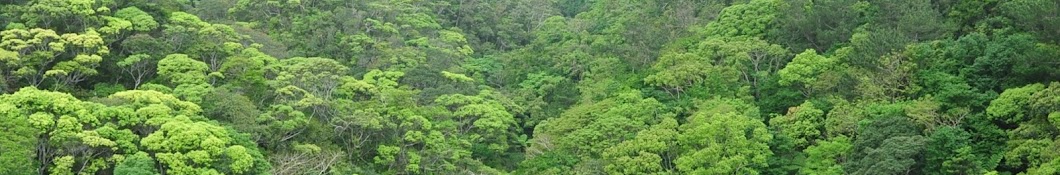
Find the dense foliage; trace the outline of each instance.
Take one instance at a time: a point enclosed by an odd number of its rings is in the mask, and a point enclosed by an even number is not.
[[[509,0],[0,0],[0,174],[189,174],[827,174],[1060,174],[1060,0]]]

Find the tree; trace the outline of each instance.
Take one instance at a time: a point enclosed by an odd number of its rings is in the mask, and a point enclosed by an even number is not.
[[[148,13],[134,6],[135,7],[129,7],[123,8],[119,10],[114,13],[114,17],[120,18],[131,22],[133,30],[141,32],[148,32],[153,30],[159,27],[159,23]]]
[[[267,70],[278,75],[271,81],[270,86],[279,89],[288,86],[292,86],[300,88],[312,94],[325,100],[329,100],[340,84],[342,79],[342,75],[349,71],[349,68],[331,59],[315,57],[309,58],[302,58],[300,57],[281,60]]]
[[[845,0],[820,1],[802,0],[792,0],[786,2],[780,9],[776,21],[777,27],[767,33],[786,46],[793,47],[792,50],[800,50],[813,49],[822,52],[826,52],[849,40],[854,29],[866,22],[867,1]]]
[[[1060,44],[1060,32],[1051,29],[1057,28],[1056,24],[1060,22],[1060,15],[1058,15],[1060,8],[1057,2],[1044,0],[1017,0],[1002,3],[999,9],[1003,15],[1012,20],[1012,25],[1024,31],[1031,33],[1040,38],[1048,42],[1055,44]]]
[[[529,42],[532,33],[546,18],[559,14],[558,9],[552,7],[553,2],[540,0],[487,3],[477,1],[457,0],[451,0],[450,4],[460,4],[438,12],[442,14],[439,18],[452,20],[442,20],[443,25],[449,23],[465,30],[469,41],[476,48],[482,48],[499,51],[505,51]]]
[[[835,83],[834,82],[818,81],[818,77],[823,74],[836,70],[836,64],[840,64],[837,59],[824,56],[818,55],[815,50],[807,50],[793,57],[791,62],[777,72],[779,79],[779,84],[785,86],[793,85],[794,86],[800,86],[804,96],[808,97],[812,95],[816,90],[820,90],[825,87]]]
[[[94,75],[98,73],[95,69],[102,60],[102,56],[108,54],[109,50],[99,33],[90,30],[82,34],[69,33],[60,35],[53,30],[36,28],[27,30],[23,29],[13,29],[0,32],[0,37],[4,40],[0,44],[0,50],[6,50],[8,53],[1,57],[6,64],[3,68],[6,81],[9,86],[17,84],[18,80],[26,80],[28,85],[39,86],[48,79],[54,80],[58,87],[71,85],[84,80],[88,76]]]
[[[678,53],[674,54],[664,54],[655,65],[656,69],[662,72],[647,76],[644,81],[650,85],[662,87],[674,93],[679,96],[685,91],[693,86],[699,85],[705,81],[707,75],[724,75],[722,74],[712,74],[710,67],[714,67],[708,61],[702,60],[694,54],[688,53]]]
[[[876,119],[859,131],[857,138],[853,143],[853,151],[850,155],[856,159],[844,163],[844,170],[849,173],[856,174],[899,174],[916,172],[920,170],[916,168],[921,161],[921,154],[924,149],[927,139],[919,135],[920,130],[907,119],[901,116],[896,116],[891,112],[882,111],[883,115]],[[888,110],[885,108],[878,110]]]
[[[99,6],[104,3],[98,3],[94,0],[36,0],[29,3],[23,8],[17,8],[21,14],[20,19],[26,22],[30,26],[55,29],[61,32],[72,32],[81,31],[98,24],[101,20],[98,15],[102,12],[108,12],[108,8]]]
[[[143,152],[138,152],[124,158],[124,160],[116,165],[114,172],[116,174],[134,174],[151,175],[158,174],[156,168],[156,164],[154,159],[150,157],[147,153]]]
[[[1007,89],[996,99],[992,101],[987,109],[987,113],[992,118],[1011,123],[1017,123],[1037,118],[1037,116],[1042,114],[1037,110],[1024,110],[1029,107],[1034,99],[1032,97],[1046,89],[1046,86],[1041,84],[1032,84],[1026,86],[1015,88]]]
[[[776,137],[784,137],[792,139],[797,149],[802,149],[814,144],[817,139],[823,138],[823,135],[821,131],[824,125],[820,125],[824,120],[824,111],[815,108],[812,102],[807,101],[799,106],[790,108],[787,115],[779,116],[773,118],[769,121],[770,125],[778,130]]]
[[[1056,132],[1060,124],[1059,115],[1056,111],[1060,108],[1060,103],[1055,98],[1060,90],[1060,83],[1053,82],[1048,86],[1041,84],[1033,84],[1022,87],[1007,89],[996,99],[991,102],[986,112],[991,119],[1016,126],[1013,128],[1006,128],[1008,135],[1007,150],[1004,154],[1005,165],[1009,167],[1028,167],[1028,172],[1044,170],[1051,166],[1055,166],[1053,162],[1057,159],[1055,149],[1055,136],[1060,135]]]
[[[0,132],[4,136],[0,140],[0,149],[4,150],[4,154],[0,154],[0,173],[7,174],[29,174],[38,173],[37,170],[31,167],[41,167],[41,163],[34,160],[35,152],[37,151],[35,146],[39,141],[35,134],[40,133],[38,128],[32,126],[31,120],[23,116],[18,106],[6,103],[0,103],[0,120],[5,121],[0,123],[0,127],[9,128]]]
[[[306,112],[309,117],[329,117],[336,111],[329,104],[337,93],[339,88],[348,77],[342,76],[350,70],[336,61],[331,59],[315,57],[309,58],[298,57],[294,58],[286,59],[274,63],[266,68],[266,73],[276,75],[266,82],[270,87],[274,89],[277,96],[275,103],[295,107],[299,110],[310,109]],[[393,82],[395,86],[397,82]],[[322,118],[326,120],[329,118]]]
[[[931,135],[927,145],[925,157],[926,162],[924,169],[930,174],[980,174],[986,171],[987,167],[983,167],[983,163],[979,157],[973,152],[970,141],[970,133],[959,128],[949,127],[944,127],[937,130]]]
[[[916,136],[906,136],[892,137],[887,139],[878,147],[866,150],[866,155],[855,163],[867,166],[851,169],[852,174],[897,174],[912,173],[918,171],[917,165],[919,161],[918,158],[924,148],[926,140],[924,137],[918,135]]]
[[[674,162],[678,170],[685,173],[700,174],[759,174],[762,168],[767,167],[766,158],[772,155],[767,144],[773,138],[761,121],[750,117],[732,112],[724,113],[717,113],[697,112],[690,120],[689,124],[682,125],[681,134],[678,138],[678,143],[682,149],[687,151],[681,154]]]
[[[929,2],[925,1],[888,0],[870,2],[873,6],[871,20],[871,24],[880,25],[879,28],[891,28],[900,34],[895,37],[904,37],[914,41],[921,41],[935,39],[943,36],[953,30],[954,26],[951,22],[944,19],[944,14]],[[934,24],[932,25],[922,25],[924,24]]]
[[[860,107],[869,105],[870,104],[858,103],[852,103],[848,101],[839,99],[841,100],[833,100],[832,105],[833,105],[831,110],[829,110],[824,120],[824,135],[828,138],[842,136],[851,137],[856,137],[859,131],[858,130],[861,126],[860,122],[868,117],[864,108]]]
[[[210,72],[217,72],[228,57],[237,53],[242,44],[243,36],[238,34],[232,27],[222,24],[214,24],[203,21],[195,15],[183,12],[174,12],[169,15],[169,23],[162,25],[162,31],[165,35],[169,46],[177,52],[189,55],[189,57],[199,60],[207,64]]]
[[[696,94],[706,93],[712,95],[718,95],[724,97],[739,96],[744,86],[750,88],[753,97],[760,97],[762,83],[780,69],[788,52],[777,45],[767,43],[761,39],[744,37],[716,38],[712,37],[698,43],[692,43],[682,49],[664,53],[651,69],[657,72],[646,77],[644,81],[650,85],[661,87],[679,96],[686,91],[690,91]]]
[[[159,171],[169,174],[222,174],[219,170],[226,169],[231,173],[243,173],[251,170],[254,165],[253,156],[248,153],[245,147],[238,145],[230,145],[231,139],[226,130],[219,126],[202,122],[193,122],[184,118],[178,117],[160,126],[158,130],[142,138],[141,143],[145,150],[155,153],[155,157],[163,168]],[[231,160],[228,165],[216,165],[223,158]]]
[[[1058,2],[1039,0],[533,0],[502,1],[457,0],[0,0],[0,174],[551,174],[1056,174],[1060,163],[1060,81],[1060,34],[1056,30]]]
[[[968,34],[954,40],[945,40],[911,47],[906,54],[922,68],[930,68],[940,79],[927,79],[927,81],[946,80],[955,84],[936,84],[943,86],[959,86],[965,83],[971,91],[1002,91],[1006,88],[1010,88],[1035,83],[1047,82],[1059,76],[1049,69],[1055,67],[1053,61],[1047,61],[1059,54],[1054,44],[1039,43],[1036,38],[1029,34],[1004,32],[986,33],[977,32]],[[942,77],[946,74],[958,77],[963,80],[950,80],[956,78]],[[962,95],[966,98],[976,98],[972,95]],[[990,99],[985,99],[981,105],[985,106],[985,102]],[[926,89],[931,87],[925,85]]]
[[[262,112],[251,99],[239,93],[226,88],[216,88],[212,91],[202,97],[204,99],[199,104],[203,110],[203,115],[208,116],[212,119],[222,122],[225,126],[229,126],[241,132],[251,134],[251,138],[262,143],[268,139],[262,138],[271,133],[275,133],[287,130],[267,130],[266,125],[262,124]]]
[[[849,160],[848,157],[852,148],[851,139],[844,136],[839,136],[828,139],[830,140],[820,142],[807,148],[803,151],[807,156],[805,165],[801,167],[798,173],[801,174],[813,174],[834,175],[845,174],[845,172],[842,165],[844,160]]]
[[[613,147],[621,142],[635,137],[635,132],[629,131],[640,131],[672,114],[668,114],[665,106],[652,98],[644,98],[639,91],[627,91],[598,102],[579,105],[567,110],[560,117],[548,119],[537,126],[534,130],[534,137],[526,151],[529,156],[537,156],[551,152],[557,152],[575,155],[582,159],[577,166],[585,166],[600,158],[601,154],[608,148]],[[592,171],[602,172],[604,167],[594,167]]]
[[[227,58],[218,71],[224,79],[224,84],[231,85],[231,90],[240,92],[254,100],[260,100],[265,98],[269,93],[268,79],[266,76],[269,66],[278,62],[278,59],[261,52],[260,50],[254,47],[243,48],[239,53]]]
[[[208,69],[205,63],[192,59],[183,54],[172,54],[158,61],[157,72],[161,78],[169,81],[170,86],[174,87],[174,93],[184,99],[195,102],[201,102],[203,96],[212,91],[213,86],[207,83],[207,73]]]
[[[740,36],[763,37],[774,22],[778,14],[778,9],[782,3],[781,1],[771,0],[754,0],[745,4],[738,4],[726,7],[718,17],[716,21],[708,24],[703,32],[708,36]]]
[[[875,66],[868,69],[853,68],[851,72],[860,72],[852,74],[859,75],[854,78],[859,82],[855,87],[859,93],[860,99],[871,101],[888,101],[893,102],[906,99],[907,96],[918,93],[921,87],[918,86],[917,79],[912,78],[918,69],[918,65],[910,60],[907,56],[899,54],[888,54],[877,59]]]
[[[603,154],[603,158],[610,163],[605,167],[608,173],[615,174],[665,174],[672,173],[676,170],[672,165],[676,158],[678,151],[677,139],[679,135],[678,124],[676,120],[672,118],[664,118],[660,123],[653,125],[649,128],[638,132],[635,138],[620,143],[605,150]]]
[[[520,135],[511,131],[517,127],[516,121],[513,115],[509,113],[506,107],[496,99],[501,95],[489,90],[482,90],[475,96],[469,96],[461,94],[444,95],[437,98],[434,103],[448,107],[452,117],[452,121],[456,123],[454,137],[465,139],[469,142],[474,143],[471,147],[477,149],[472,149],[474,154],[486,158],[490,158],[503,157],[505,151],[510,149],[510,143],[519,143],[515,140]]]
[[[2,112],[7,116],[18,116],[29,120],[23,127],[33,127],[38,132],[28,133],[39,139],[31,148],[36,155],[21,155],[27,157],[35,157],[33,165],[21,168],[36,167],[39,174],[107,173],[102,171],[110,171],[109,167],[117,167],[112,171],[125,172],[156,172],[174,174],[228,173],[233,174],[247,173],[251,174],[268,169],[269,164],[262,164],[262,155],[257,152],[254,144],[236,143],[234,136],[222,127],[205,121],[205,117],[199,116],[200,108],[193,103],[181,101],[172,96],[152,91],[123,91],[110,96],[105,101],[111,105],[80,101],[68,94],[38,90],[33,88],[25,88],[13,94],[0,96],[0,107],[9,107]],[[157,161],[160,166],[149,166]],[[21,106],[11,110],[10,106]]]
[[[158,60],[146,54],[135,54],[131,55],[120,61],[116,64],[122,69],[122,72],[128,74],[133,81],[133,89],[138,88],[141,84],[150,79],[153,74],[157,73],[151,69],[155,69]]]
[[[180,54],[171,54],[162,59],[158,63],[158,74],[169,81],[173,86],[188,84],[202,84],[206,83],[207,77],[207,67],[205,63],[192,59],[188,55]]]
[[[97,116],[86,111],[101,105],[82,102],[67,94],[62,93],[42,91],[35,88],[24,88],[13,94],[9,94],[0,96],[4,103],[0,106],[19,107],[5,111],[6,116],[23,118],[28,120],[27,125],[14,127],[18,128],[25,127],[33,127],[32,133],[26,133],[26,129],[5,131],[5,135],[18,133],[31,135],[36,138],[36,142],[31,144],[32,154],[20,156],[32,157],[34,167],[20,167],[21,169],[28,168],[36,168],[37,173],[44,174],[53,171],[72,171],[74,160],[70,155],[82,154],[86,155],[82,161],[89,162],[94,159],[99,160],[96,151],[101,151],[90,147],[97,147],[115,146],[115,142],[102,138],[97,134],[84,134],[92,132],[84,130],[81,121],[90,122]],[[93,164],[90,163],[86,163],[75,168],[83,170]],[[65,144],[70,145],[74,148],[80,147],[84,150],[60,147]],[[88,143],[80,143],[83,138],[89,138],[85,141],[96,141]],[[19,119],[12,119],[13,124],[18,124]],[[31,165],[15,161],[16,165]],[[96,170],[89,169],[89,174]],[[14,149],[16,153],[21,151]],[[78,120],[82,118],[86,120]]]
[[[950,127],[957,127],[961,126],[965,118],[969,117],[970,113],[967,108],[956,108],[948,110],[943,110],[940,103],[932,99],[932,96],[927,96],[922,99],[912,101],[906,108],[906,115],[909,116],[912,121],[924,127],[928,132],[937,128]]]
[[[779,45],[773,44],[761,39],[776,16],[776,9],[780,5],[780,1],[764,0],[757,0],[746,4],[740,4],[726,7],[718,18],[704,27],[696,28],[699,33],[693,36],[671,43],[672,47],[664,51],[651,68],[655,72],[643,80],[650,85],[661,87],[679,97],[686,91],[693,92],[695,97],[704,94],[725,94],[721,97],[727,97],[737,94],[742,94],[741,89],[746,85],[754,97],[759,99],[763,84],[787,61],[788,51]]]
[[[180,100],[173,96],[151,91],[125,91],[109,96],[111,100],[122,103],[119,107],[129,109],[135,109],[136,116],[147,117],[132,120],[129,124],[133,126],[156,128],[153,132],[139,134],[140,139],[139,144],[143,151],[153,154],[160,167],[158,171],[162,173],[179,174],[191,173],[196,174],[215,172],[233,174],[253,174],[268,171],[269,166],[253,143],[240,141],[239,134],[207,121],[206,117],[198,116],[201,112],[201,108],[196,104]],[[139,125],[135,121],[145,122]]]
[[[542,72],[538,73],[528,74],[526,79],[521,82],[516,92],[519,96],[513,97],[519,100],[520,106],[524,108],[527,116],[523,120],[524,127],[531,128],[538,123],[554,115],[558,115],[563,110],[559,107],[573,103],[576,89],[571,89],[563,88],[572,84],[571,80],[564,77]]]

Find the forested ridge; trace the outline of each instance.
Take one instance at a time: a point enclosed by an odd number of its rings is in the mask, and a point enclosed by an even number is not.
[[[925,174],[1060,175],[1060,0],[310,0],[0,0],[0,175],[143,175],[270,174],[283,175],[338,174],[762,174],[857,175]]]

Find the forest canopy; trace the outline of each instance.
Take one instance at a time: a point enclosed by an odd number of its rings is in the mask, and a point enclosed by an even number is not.
[[[277,175],[468,174],[923,174],[1060,175],[1060,1],[1045,0],[421,0],[0,0],[0,174],[81,175],[140,175],[273,174]]]

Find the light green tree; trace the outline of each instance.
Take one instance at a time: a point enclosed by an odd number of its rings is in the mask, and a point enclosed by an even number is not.
[[[667,174],[672,173],[676,170],[671,164],[676,158],[678,152],[677,139],[679,134],[677,121],[672,118],[664,118],[660,123],[653,125],[649,128],[638,132],[634,138],[620,143],[605,150],[603,157],[606,161],[610,162],[605,168],[609,174]]]
[[[235,135],[222,127],[207,121],[205,117],[200,116],[201,110],[196,104],[180,100],[173,96],[153,91],[124,91],[113,94],[105,100],[109,105],[81,101],[68,94],[38,90],[33,88],[25,88],[13,94],[0,95],[0,111],[4,116],[25,118],[27,122],[14,128],[31,127],[37,132],[29,133],[38,139],[30,148],[35,154],[18,156],[35,158],[19,161],[1,159],[31,170],[35,167],[39,174],[84,174],[107,173],[101,171],[140,172],[155,172],[171,174],[201,174],[205,173],[224,174],[260,173],[268,170],[269,164],[263,164],[263,156],[257,152],[255,145],[236,141]],[[24,130],[4,130],[4,134],[13,134]],[[157,161],[160,166],[148,166]],[[20,106],[17,110],[11,106]]]
[[[779,81],[780,84],[786,86],[795,86],[800,87],[804,96],[811,96],[817,88],[825,84],[835,83],[818,81],[818,77],[827,72],[834,71],[839,63],[838,59],[819,55],[813,50],[807,50],[793,57],[791,62],[787,64],[784,68],[778,71]]]
[[[823,138],[822,132],[824,119],[824,111],[815,108],[813,103],[807,101],[796,107],[789,108],[788,114],[781,116],[774,117],[769,121],[770,125],[778,130],[777,137],[786,137],[789,139],[793,139],[796,149],[802,149],[814,144],[815,140]]]
[[[200,61],[192,59],[183,54],[171,54],[158,61],[158,75],[169,82],[170,86],[174,88],[173,92],[180,97],[195,102],[200,102],[203,96],[212,91],[213,86],[207,83],[208,76],[207,75],[208,68],[206,64]]]
[[[773,155],[768,144],[773,138],[763,122],[757,118],[757,108],[752,105],[748,105],[740,100],[726,100],[718,99],[703,103],[698,111],[688,118],[688,122],[680,126],[681,135],[677,139],[679,146],[683,151],[674,162],[679,172],[697,174],[761,174],[763,168],[768,167],[767,158]]]
[[[807,156],[805,163],[799,170],[798,174],[811,174],[834,175],[838,175],[845,174],[841,161],[846,159],[852,149],[851,139],[844,136],[830,138],[829,140],[818,142],[814,145],[807,148],[803,151]]]
[[[530,140],[530,146],[526,148],[528,156],[548,155],[553,153],[560,154],[571,154],[581,160],[571,167],[580,172],[605,172],[603,165],[595,165],[594,162],[599,162],[605,150],[635,137],[636,133],[668,117],[673,117],[673,114],[669,114],[669,109],[655,99],[643,97],[639,91],[626,91],[600,101],[577,105],[566,111],[559,117],[549,119],[537,125],[534,131],[534,138]]]
[[[688,124],[682,125],[682,133],[678,138],[678,142],[682,149],[687,150],[678,157],[675,162],[677,169],[684,173],[701,174],[760,174],[763,168],[767,167],[767,158],[773,154],[769,149],[768,143],[772,140],[772,136],[761,121],[747,116],[730,112],[728,113],[714,114],[700,113],[693,116]]]
[[[151,31],[159,27],[159,23],[149,14],[136,7],[127,7],[119,10],[114,13],[114,17],[120,18],[125,20],[131,22],[133,30],[141,32],[146,32]]]
[[[95,0],[36,0],[29,3],[23,8],[16,9],[21,13],[20,20],[24,21],[30,26],[54,29],[64,32],[71,32],[80,31],[98,24],[101,20],[100,15],[109,11],[109,9],[100,5],[104,3],[99,3]]]
[[[0,50],[7,51],[0,58],[6,64],[2,67],[9,81],[16,80],[25,80],[27,85],[40,86],[47,80],[53,80],[57,86],[62,87],[83,81],[88,77],[99,73],[95,69],[102,60],[103,55],[109,54],[109,49],[100,34],[91,29],[83,34],[68,33],[61,35],[52,30],[36,28],[32,29],[13,29],[0,32],[0,38],[4,39],[0,43]],[[7,82],[8,86],[16,84],[16,82]]]
[[[434,102],[443,106],[447,106],[452,113],[453,120],[457,123],[457,137],[466,136],[469,142],[483,145],[489,152],[485,155],[500,155],[510,147],[509,144],[517,135],[510,131],[517,126],[516,120],[513,115],[508,112],[506,107],[495,99],[499,94],[489,90],[482,90],[475,96],[469,96],[460,94],[444,95],[437,98]]]
[[[1060,92],[1060,83],[1054,82],[1047,86],[1040,84],[1033,84],[1005,90],[998,98],[990,102],[986,112],[991,119],[998,120],[1019,126],[1015,128],[1007,130],[1008,136],[1007,149],[1004,155],[1008,167],[1023,166],[1030,167],[1027,172],[1031,174],[1047,174],[1051,172],[1051,167],[1055,167],[1060,154],[1056,152],[1056,141],[1055,136],[1060,135],[1056,129],[1060,127],[1060,105],[1060,101],[1056,100]]]
[[[777,17],[779,8],[782,4],[782,1],[774,0],[753,0],[748,3],[732,5],[723,9],[715,22],[709,23],[702,32],[708,36],[718,36],[727,37],[740,36],[763,37],[774,21]]]

